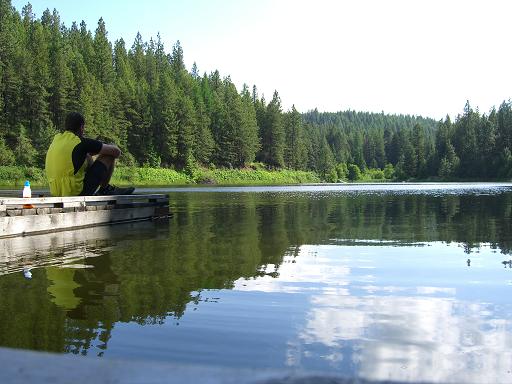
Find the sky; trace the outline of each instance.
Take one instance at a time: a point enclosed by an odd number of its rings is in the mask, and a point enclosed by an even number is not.
[[[259,94],[270,100],[275,89],[279,94],[285,111],[293,105],[302,113],[315,108],[321,111],[353,110],[418,115],[441,119],[448,114],[453,118],[462,112],[467,99],[475,110],[485,113],[512,97],[512,52],[510,48],[512,1],[504,0],[346,0],[147,0],[143,1],[117,0],[72,1],[68,0],[32,0],[33,11],[38,19],[45,9],[57,9],[64,24],[69,28],[72,22],[84,20],[93,34],[100,16],[104,18],[110,40],[123,39],[130,48],[138,31],[146,42],[159,33],[168,53],[179,39],[184,51],[185,62],[189,70],[195,61],[201,73],[219,70],[221,76],[229,76],[240,90],[244,83],[257,86]],[[12,4],[20,11],[27,1],[12,0]]]

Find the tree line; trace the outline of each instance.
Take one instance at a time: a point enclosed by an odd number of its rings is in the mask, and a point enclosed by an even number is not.
[[[304,114],[304,120],[316,130],[323,130],[334,159],[331,163],[330,168],[340,163],[354,164],[358,169],[377,168],[386,170],[386,165],[391,167],[395,177],[399,179],[425,179],[429,177],[473,179],[512,178],[512,101],[502,102],[498,109],[494,108],[487,114],[481,114],[466,102],[463,112],[452,122],[449,116],[438,122],[420,117],[412,118],[408,116],[390,116],[356,112],[320,113],[315,111]]]
[[[195,62],[190,71],[185,68],[183,49],[178,40],[167,54],[159,34],[146,43],[139,33],[129,48],[122,38],[111,44],[103,18],[92,33],[83,21],[68,28],[63,24],[57,11],[46,10],[38,20],[29,3],[19,13],[8,0],[0,0],[0,165],[43,166],[46,151],[54,135],[64,128],[64,118],[69,111],[79,111],[85,115],[87,136],[118,144],[123,151],[122,164],[132,166],[171,167],[177,169],[193,168],[197,166],[243,168],[256,161],[272,169],[281,168],[317,171],[325,180],[357,179],[360,172],[370,169],[380,169],[384,175],[401,179],[432,177],[492,178],[512,176],[512,113],[510,100],[486,115],[472,110],[469,104],[453,123],[449,118],[439,122],[423,117],[349,111],[333,113],[321,113],[315,110],[302,114],[293,107],[284,112],[277,90],[269,101],[253,86],[244,85],[239,92],[229,76],[221,76],[218,70],[201,74]]]

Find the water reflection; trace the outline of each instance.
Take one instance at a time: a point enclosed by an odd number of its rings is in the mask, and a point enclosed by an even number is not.
[[[4,240],[0,248],[0,346],[107,356],[122,356],[250,367],[291,367],[328,370],[375,379],[450,381],[452,376],[463,382],[510,382],[511,309],[506,296],[512,280],[507,265],[511,243],[512,192],[499,188],[484,192],[471,190],[445,193],[340,192],[170,193],[174,216],[168,224],[144,223]],[[27,268],[32,274],[30,281],[22,275]]]
[[[494,291],[505,285],[509,275],[485,272],[486,268],[494,265],[500,257],[488,249],[481,250],[484,257],[480,258],[479,268],[485,270],[479,275],[483,282],[471,287],[472,275],[463,276],[454,281],[437,281],[442,286],[425,286],[436,282],[437,266],[441,259],[461,253],[458,247],[434,244],[436,255],[431,262],[425,260],[432,254],[425,248],[419,249],[407,247],[392,251],[366,247],[355,250],[349,247],[329,246],[303,246],[296,263],[290,263],[291,256],[286,257],[280,271],[280,278],[237,282],[236,289],[245,291],[278,292],[309,292],[304,323],[292,340],[289,355],[295,357],[287,362],[290,366],[312,366],[323,369],[347,370],[347,363],[357,375],[370,379],[440,382],[509,382],[511,377],[512,340],[510,315],[512,308],[507,298],[493,298]],[[423,275],[415,276],[414,283],[408,283],[393,266],[402,263],[401,270],[413,271],[418,261],[402,257],[413,252],[422,260]],[[447,269],[456,269],[455,264],[446,264]],[[502,284],[491,285],[491,281]]]

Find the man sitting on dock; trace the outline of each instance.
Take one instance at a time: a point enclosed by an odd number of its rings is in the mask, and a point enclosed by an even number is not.
[[[65,123],[65,131],[56,135],[47,152],[45,168],[52,196],[124,195],[133,193],[134,187],[122,188],[116,187],[109,184],[114,168],[116,159],[122,154],[117,146],[103,143],[100,141],[83,137],[85,125],[85,119],[80,113],[72,112],[67,115]],[[93,155],[99,155],[94,162],[92,158]]]

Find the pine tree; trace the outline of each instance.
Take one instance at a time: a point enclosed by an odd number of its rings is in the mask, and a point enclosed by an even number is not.
[[[376,155],[375,144],[373,138],[373,136],[367,133],[363,135],[363,152],[365,163],[366,164],[371,168],[375,168],[377,167],[376,158],[375,160]]]
[[[418,159],[416,151],[412,143],[410,135],[406,132],[400,131],[398,135],[399,136],[400,146],[402,148],[400,157],[398,162],[395,168],[396,174],[399,179],[405,179],[414,178],[418,176]]]
[[[194,62],[191,71],[191,75],[194,80],[196,80],[200,78],[200,75],[196,62]]]
[[[321,145],[319,149],[318,162],[316,168],[317,170],[324,180],[331,182],[337,182],[337,173],[336,171],[334,157],[325,137],[325,135],[321,141]]]
[[[272,101],[268,104],[265,115],[262,132],[262,149],[264,162],[273,167],[280,167],[284,166],[284,129],[282,119],[281,102],[277,92],[275,90]]]
[[[231,166],[242,167],[253,160],[258,149],[258,144],[257,127],[254,107],[251,100],[251,97],[245,85],[241,95],[238,94],[235,86],[228,77],[224,80],[223,91],[223,117],[222,115],[223,125],[217,136],[217,144],[220,152],[218,158],[220,162]]]
[[[137,80],[145,79],[145,60],[144,55],[145,45],[143,41],[140,33],[138,32],[135,39],[131,49],[129,53],[129,57],[131,62],[131,65],[133,69]]]
[[[242,105],[236,89],[234,85],[228,77],[224,81],[222,96],[223,94],[223,99],[219,100],[222,104],[222,117],[223,125],[217,128],[216,143],[219,150],[218,159],[221,164],[225,164],[230,167],[243,165],[243,159],[239,140],[241,135],[242,115]]]
[[[479,151],[478,154],[478,160],[479,166],[478,173],[480,177],[488,178],[497,176],[497,167],[496,165],[497,161],[495,151],[496,147],[497,125],[497,111],[493,108],[490,113],[489,117],[482,116],[480,128],[477,134],[477,139]]]
[[[387,163],[387,159],[385,150],[385,146],[384,135],[382,130],[375,130],[373,133],[373,138],[375,151],[375,155],[376,167],[383,169]]]
[[[245,84],[241,93],[242,115],[242,119],[240,143],[241,149],[241,165],[243,166],[250,162],[254,161],[257,152],[259,151],[260,145],[258,134],[258,128],[255,108],[247,86]]]
[[[49,42],[50,64],[50,69],[51,85],[49,91],[50,95],[50,110],[52,114],[52,120],[58,129],[64,129],[65,116],[67,115],[68,96],[71,88],[71,73],[67,64],[68,56],[67,52],[68,48],[60,30],[60,16],[55,9],[50,17],[49,24],[50,44]]]
[[[284,158],[286,166],[293,169],[304,169],[306,162],[306,149],[304,141],[303,127],[302,118],[299,112],[296,110],[294,105],[292,105],[292,110],[284,115],[285,143],[285,147]]]
[[[367,166],[364,156],[364,137],[361,131],[356,131],[351,135],[350,139],[350,146],[352,154],[350,161],[357,165],[361,170],[366,170]]]
[[[332,149],[333,154],[335,158],[336,163],[346,163],[350,156],[350,148],[347,137],[346,133],[339,127],[333,126],[328,129],[327,137],[328,143]]]
[[[14,147],[13,153],[15,157],[17,164],[21,164],[31,166],[36,165],[38,154],[34,147],[32,145],[30,140],[27,136],[25,127],[19,123],[16,128],[16,143]]]
[[[184,54],[179,39],[173,47],[172,52],[170,59],[172,72],[173,72],[176,84],[183,89],[186,82],[186,77],[187,75],[184,62]]]
[[[12,129],[22,118],[21,98],[22,94],[22,80],[19,71],[23,64],[23,49],[21,36],[17,34],[20,29],[21,19],[8,0],[0,0],[0,68],[1,74],[0,87],[0,96],[2,108],[0,115],[0,136],[3,136],[10,142],[9,138],[16,136]]]
[[[112,51],[112,46],[109,40],[108,41],[106,26],[103,18],[100,18],[96,29],[93,42],[94,56],[93,64],[94,66],[94,76],[105,86],[110,85],[114,79],[114,73]]]
[[[135,75],[130,63],[123,38],[115,42],[113,55],[115,83],[114,84],[114,93],[111,110],[112,111],[113,125],[117,131],[117,138],[116,143],[121,149],[123,153],[123,162],[128,165],[131,165],[135,162],[128,150],[128,135],[132,128],[132,123],[129,118],[129,112],[134,104],[135,84]]]
[[[321,141],[323,138],[318,130],[312,129],[312,126],[306,124],[305,127],[306,144],[307,160],[307,169],[310,170],[317,171],[317,165],[319,161],[319,153],[318,149],[321,145]]]
[[[23,81],[22,97],[23,119],[19,122],[23,121],[27,128],[27,135],[31,138],[33,143],[39,154],[37,164],[41,166],[44,165],[44,156],[53,136],[56,132],[53,124],[50,118],[49,105],[49,95],[47,88],[50,84],[50,67],[48,51],[48,43],[46,35],[40,22],[34,20],[31,7],[24,7],[24,23],[25,27],[28,31],[28,37],[26,43],[25,58],[24,56],[25,63],[21,70]]]
[[[169,73],[164,73],[161,77],[157,94],[153,134],[156,147],[156,151],[160,154],[163,165],[170,165],[177,155],[178,127],[175,112],[176,96],[176,87],[173,79]]]
[[[256,122],[258,129],[258,137],[260,145],[259,150],[256,155],[256,160],[260,162],[264,162],[266,158],[267,154],[266,150],[266,145],[264,141],[266,138],[266,115],[267,105],[263,96],[260,100],[258,97],[257,90],[255,86],[253,86],[252,100],[256,116]]]
[[[441,160],[438,173],[440,177],[445,178],[450,178],[456,175],[458,172],[460,161],[457,155],[456,155],[454,147],[449,143],[447,147],[446,153]]]
[[[412,144],[415,151],[417,168],[416,171],[416,177],[423,177],[427,176],[427,164],[428,160],[427,155],[426,139],[425,134],[423,127],[417,124],[413,127],[412,138]]]
[[[497,135],[496,139],[497,167],[500,175],[507,174],[508,166],[507,159],[507,155],[512,148],[512,102],[508,101],[501,104],[498,110],[497,117]]]
[[[196,113],[196,135],[194,139],[193,157],[199,162],[205,165],[210,164],[215,144],[210,128],[210,119],[203,101],[199,96],[194,101],[194,106]]]
[[[13,165],[15,162],[15,158],[14,154],[11,149],[6,146],[4,139],[0,137],[0,166],[4,166]]]
[[[202,86],[202,92],[204,96],[207,109],[209,113],[210,121],[210,131],[213,137],[215,144],[213,156],[213,160],[217,165],[226,166],[226,162],[222,147],[224,140],[224,134],[225,120],[227,112],[225,110],[226,107],[224,101],[223,89],[218,85],[216,85],[218,72],[211,75],[207,80],[203,79]]]
[[[82,56],[83,60],[87,67],[87,70],[90,74],[95,72],[94,64],[95,66],[95,51],[93,45],[93,38],[91,32],[87,28],[86,24],[83,20],[80,24],[79,38],[78,42],[80,55]]]
[[[478,112],[473,111],[468,101],[465,106],[463,116],[458,119],[454,127],[454,147],[457,154],[460,159],[459,175],[463,177],[469,177],[473,176],[474,172],[478,167],[478,163],[477,154],[478,150],[477,143],[477,133],[480,122],[480,117]]]
[[[185,95],[179,95],[176,104],[174,112],[176,120],[177,128],[176,154],[174,162],[179,169],[184,168],[193,159],[192,149],[194,145],[195,116],[192,101]]]

